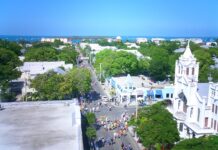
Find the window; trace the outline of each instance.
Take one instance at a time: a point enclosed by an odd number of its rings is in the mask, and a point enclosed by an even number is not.
[[[189,68],[186,68],[186,75],[189,75]]]
[[[179,74],[180,72],[180,66],[177,68],[179,68],[178,71]]]
[[[192,116],[193,112],[193,108],[191,108],[190,111],[190,119]]]
[[[179,126],[179,131],[183,131],[183,123],[180,123]]]
[[[194,75],[195,71],[194,67],[193,69],[192,67],[192,75]]]
[[[166,96],[166,98],[169,98],[169,93],[167,93]]]
[[[217,114],[217,106],[216,104],[215,114]]]
[[[179,99],[178,104],[178,110],[180,107],[180,103],[181,103]]]
[[[216,130],[216,120],[214,120],[214,130]]]
[[[197,120],[199,123],[200,117],[200,109],[198,107],[198,113]]]
[[[214,103],[212,106],[212,112],[214,112]]]
[[[171,98],[173,98],[173,94],[171,94]]]
[[[208,117],[205,117],[205,122],[204,127],[207,128],[208,126]]]
[[[213,119],[211,119],[211,129],[213,126]]]

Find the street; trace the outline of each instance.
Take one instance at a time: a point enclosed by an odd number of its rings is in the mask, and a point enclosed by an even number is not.
[[[112,102],[107,102],[107,104],[102,104],[98,112],[95,112],[97,120],[99,120],[103,117],[106,117],[108,121],[113,121],[122,119],[121,115],[125,113],[129,116],[130,116],[134,113],[136,109],[133,106],[125,108],[122,106],[112,105]],[[89,111],[93,109],[93,107],[97,107],[100,102],[102,102],[101,97],[101,96],[106,95],[106,94],[99,81],[98,80],[93,67],[88,63],[88,60],[84,60],[80,65],[79,63],[79,67],[85,67],[89,69],[91,73],[92,77],[92,90],[89,95],[90,97],[89,99],[91,102],[87,107]],[[122,136],[121,137],[116,139],[113,144],[107,144],[99,146],[96,145],[98,149],[103,150],[118,150],[122,149],[121,146],[122,142],[127,148],[128,146],[132,148],[132,150],[139,150],[139,148],[137,144],[132,137],[128,131],[127,134]],[[100,139],[105,138],[103,139],[113,138],[114,133],[118,129],[110,130],[105,130],[103,126],[98,126],[97,131],[97,135],[96,142]],[[79,53],[80,51],[79,49],[76,45],[76,49]],[[111,107],[111,111],[110,112],[109,107]],[[80,55],[82,56],[81,52]]]

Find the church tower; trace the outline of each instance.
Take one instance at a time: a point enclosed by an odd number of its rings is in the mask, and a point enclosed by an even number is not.
[[[188,44],[185,50],[185,51],[179,58],[176,62],[175,67],[175,80],[174,82],[175,86],[174,95],[174,99],[185,99],[184,104],[188,106],[187,107],[190,105],[195,105],[195,101],[191,99],[196,95],[193,94],[197,92],[197,87],[199,71],[199,63],[196,59],[192,53],[188,41]],[[184,111],[185,113],[186,111],[183,107]]]

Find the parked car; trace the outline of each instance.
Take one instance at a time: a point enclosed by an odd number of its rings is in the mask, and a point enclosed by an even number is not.
[[[102,101],[108,102],[109,100],[110,99],[106,96],[101,96]]]

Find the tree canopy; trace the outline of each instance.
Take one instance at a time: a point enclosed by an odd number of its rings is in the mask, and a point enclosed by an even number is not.
[[[177,42],[168,41],[164,41],[159,44],[161,45],[155,45],[157,44],[151,42],[143,43],[140,44],[140,48],[139,50],[143,55],[151,57],[149,70],[148,71],[150,76],[155,80],[162,80],[166,79],[166,75],[171,75],[172,79],[174,77],[175,63],[175,62],[182,53],[178,54],[179,53],[174,53],[174,50],[182,46]],[[207,49],[200,47],[200,45],[192,42],[190,42],[190,47],[197,60],[200,64],[199,69],[199,81],[202,82],[208,82],[208,77],[211,72],[214,81],[218,81],[217,75],[216,74],[217,70],[216,68],[212,69],[210,66],[214,64],[212,57],[217,57],[218,55],[218,48],[214,47]]]
[[[63,50],[58,50],[57,48],[53,47],[51,43],[35,43],[35,45],[29,49],[28,50],[25,54],[25,61],[60,61],[65,61],[66,63],[70,63],[74,64],[76,63],[77,55],[78,57],[78,52],[76,52],[75,48],[71,46],[67,46],[62,49]]]
[[[20,55],[21,53],[21,51],[20,51],[22,48],[20,45],[15,42],[13,42],[5,40],[0,39],[0,48],[7,49],[14,52],[16,55]]]
[[[145,71],[149,65],[147,60],[146,59],[140,60],[138,60],[136,56],[133,54],[123,51],[118,51],[118,52],[110,50],[105,50],[96,54],[96,60],[94,65],[98,73],[100,72],[100,63],[101,65],[102,73],[105,77],[112,76],[124,75],[128,74],[132,74],[134,75]]]
[[[177,129],[177,124],[175,120],[173,118],[172,114],[168,112],[162,104],[163,103],[158,103],[151,106],[145,107],[140,109],[138,114],[138,118],[136,121],[136,118],[131,118],[130,123],[136,126],[136,131],[140,139],[140,140],[145,147],[150,148],[154,147],[157,145],[161,145],[164,147],[172,147],[175,142],[179,141],[179,133]]]
[[[214,150],[218,149],[218,136],[213,135],[213,136],[204,137],[188,139],[182,141],[175,145],[175,147],[173,147],[173,150],[202,150],[200,149],[205,150]]]
[[[82,68],[74,68],[62,76],[56,73],[51,71],[47,73],[39,75],[34,78],[31,83],[31,87],[35,89],[37,93],[34,93],[30,99],[31,100],[55,100],[68,99],[72,97],[82,95],[88,93],[91,88],[91,75],[88,69]]]
[[[128,45],[126,45],[121,41],[116,41],[108,42],[107,39],[101,39],[97,41],[98,44],[102,46],[114,46],[119,49],[128,49],[127,46]]]

